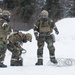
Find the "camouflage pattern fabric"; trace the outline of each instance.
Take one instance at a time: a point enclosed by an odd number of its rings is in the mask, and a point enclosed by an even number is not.
[[[18,34],[20,33],[14,33],[16,34],[12,34],[9,38],[8,41],[9,39],[9,43],[7,45],[8,50],[12,52],[12,56],[11,60],[18,60],[21,55],[21,46],[20,46],[23,41],[22,40],[22,36]]]
[[[54,22],[49,18],[48,17],[47,21],[44,22],[44,20],[43,22],[41,18],[39,18],[36,22],[34,26],[34,31],[36,31],[42,35],[40,36],[49,36],[50,34],[51,32],[52,34],[53,29],[55,26]],[[35,34],[35,33],[34,32],[34,34]]]
[[[26,41],[30,41],[31,43],[32,39],[32,35],[29,33],[24,34],[24,33],[17,31],[19,32],[12,31],[14,32],[10,35],[9,36],[8,38],[9,42],[7,45],[7,49],[12,53],[12,55],[10,63],[11,66],[23,66],[23,60],[21,56],[22,54],[26,53],[26,50],[21,47],[22,44],[28,42]]]
[[[10,43],[6,45],[8,46],[7,47],[10,52],[12,52],[12,58],[11,56],[12,60],[16,60],[14,61],[18,60],[21,55],[21,48],[19,44],[19,48],[17,44],[14,45]]]
[[[11,30],[11,29],[8,25],[4,24],[8,22],[4,21],[6,20],[0,19],[0,63],[2,63],[4,61],[6,49],[7,39],[7,35],[10,34]]]
[[[57,34],[59,34],[58,30],[54,22],[53,23],[53,19],[52,21],[48,16],[48,14],[49,16],[48,11],[44,10],[40,13],[40,18],[38,19],[34,25],[34,34],[37,41],[38,48],[37,51],[37,56],[38,60],[36,64],[34,65],[43,65],[43,54],[44,42],[48,43],[47,44],[48,49],[49,51],[50,61],[54,63],[54,64],[58,62],[57,61],[55,58],[55,48],[53,44],[55,42],[55,38],[53,34],[52,36],[53,29],[56,33]]]
[[[4,40],[0,39],[0,62],[1,64],[4,60],[6,51],[6,43],[2,41]]]
[[[56,55],[54,54],[55,52],[55,47],[54,49],[52,38],[50,36],[46,36],[44,37],[39,37],[38,40],[38,47],[37,54],[38,58],[43,57],[43,51],[45,41],[47,44],[47,46],[49,50],[49,54],[52,56]]]
[[[10,36],[8,40],[9,40],[9,43],[7,45],[8,50],[12,52],[11,62],[12,61],[20,60],[18,59],[20,58],[22,53],[21,52],[23,48],[22,49],[21,44],[24,42],[22,41],[26,42],[26,39],[25,34],[21,33],[17,32],[19,33],[15,33]],[[24,38],[24,39],[23,40],[23,38]]]
[[[37,34],[39,34],[38,37],[38,41],[37,39],[38,44],[36,45],[38,45],[37,56],[38,58],[43,57],[43,52],[44,42],[48,43],[47,44],[47,48],[48,46],[50,56],[55,56],[55,48],[53,44],[54,43],[53,40],[52,36],[50,36],[53,31],[53,30],[55,26],[54,22],[49,18],[46,19],[48,20],[44,21],[46,22],[42,21],[41,17],[40,20],[39,18],[34,26],[34,33],[36,38],[37,38]],[[42,29],[42,30],[41,31],[41,29]],[[37,33],[36,34],[36,32],[37,32]]]

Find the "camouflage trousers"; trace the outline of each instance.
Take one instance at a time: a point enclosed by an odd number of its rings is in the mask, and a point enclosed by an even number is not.
[[[0,40],[0,63],[3,63],[5,57],[6,49],[6,42],[5,44],[3,40]]]
[[[55,48],[53,44],[53,39],[49,36],[41,37],[41,35],[38,39],[37,44],[38,45],[37,54],[38,59],[39,59],[43,58],[43,54],[44,42],[48,43],[47,44],[47,47],[49,51],[49,55],[52,56],[56,55],[55,54]]]
[[[19,60],[19,59],[21,56],[21,52],[20,47],[16,46],[18,45],[14,45],[10,43],[8,45],[7,43],[7,48],[12,54],[11,61],[15,61]]]

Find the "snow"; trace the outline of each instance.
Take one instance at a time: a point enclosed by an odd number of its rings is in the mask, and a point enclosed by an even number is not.
[[[36,41],[33,33],[33,29],[30,30],[26,32],[22,31],[24,33],[31,33],[33,37],[31,44],[30,42],[28,42],[23,44],[23,49],[24,47],[27,51],[27,53],[22,55],[22,56],[24,60],[23,62],[24,66],[18,67],[11,67],[10,65],[11,53],[7,50],[5,59],[4,63],[9,67],[6,68],[0,68],[0,75],[75,75],[75,66],[64,67],[60,67],[48,66],[47,64],[49,60],[49,53],[47,48],[47,44],[45,42],[44,51],[43,57],[44,61],[44,65],[42,66],[35,66],[35,64],[37,61],[37,54],[36,56],[37,48],[37,41]],[[57,22],[56,21],[56,25],[59,31],[59,35],[57,35],[53,32],[54,33],[56,38],[56,43],[55,41],[54,45],[56,49],[56,58],[75,58],[75,52],[74,48],[75,50],[75,44],[74,46],[75,40],[75,18],[65,18],[61,20]]]

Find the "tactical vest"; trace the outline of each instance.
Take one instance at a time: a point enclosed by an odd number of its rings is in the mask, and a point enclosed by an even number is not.
[[[40,20],[39,31],[40,32],[51,32],[52,31],[51,26],[48,21],[49,20],[45,21]]]

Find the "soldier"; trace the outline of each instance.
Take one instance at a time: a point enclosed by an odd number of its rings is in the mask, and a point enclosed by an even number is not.
[[[54,29],[55,31],[56,32],[54,33],[59,34],[58,30],[56,26],[52,20],[48,17],[48,12],[45,10],[43,10],[40,15],[40,18],[39,18],[34,26],[34,34],[36,38],[38,47],[37,52],[37,56],[38,60],[36,64],[34,65],[43,65],[43,52],[44,42],[48,43],[47,44],[48,50],[49,48],[50,61],[55,64],[57,64],[57,61],[55,57],[55,48],[53,44],[55,42],[55,38],[53,34],[52,33]]]
[[[10,63],[11,66],[23,66],[23,60],[21,56],[23,50],[24,50],[21,46],[22,43],[27,43],[25,42],[30,41],[31,43],[32,39],[32,35],[29,33],[25,34],[21,32],[12,32],[14,33],[10,35],[8,39],[9,41],[9,43],[7,45],[8,50],[12,52],[12,55]]]
[[[5,10],[3,12],[0,8],[0,67],[7,67],[7,65],[3,64],[3,63],[5,56],[6,51],[7,47],[6,49],[7,43],[8,39],[7,41],[7,35],[9,35],[11,31],[11,27],[9,27],[8,23],[9,19],[10,21],[9,16],[11,16],[11,13],[9,11]],[[1,14],[1,12],[2,12],[2,13]]]

